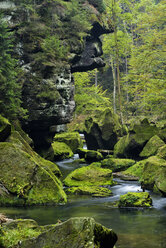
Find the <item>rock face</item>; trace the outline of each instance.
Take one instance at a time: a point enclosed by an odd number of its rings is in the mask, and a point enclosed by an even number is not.
[[[43,0],[25,4],[24,1],[18,1],[12,0],[1,2],[0,7],[10,21],[10,28],[15,31],[16,41],[17,44],[15,50],[23,72],[21,80],[22,80],[23,90],[22,94],[23,100],[23,105],[28,111],[28,119],[23,122],[25,131],[29,133],[34,142],[36,149],[43,147],[49,147],[53,137],[57,129],[57,125],[65,124],[71,121],[73,112],[75,107],[74,96],[74,81],[72,76],[72,72],[81,71],[85,71],[101,67],[105,65],[104,61],[100,57],[102,54],[102,43],[98,37],[103,34],[113,32],[111,24],[102,22],[101,14],[105,8],[102,0],[97,3],[94,1],[82,1],[76,4],[77,8],[71,0],[67,1],[45,1]],[[86,13],[93,17],[88,19]],[[57,34],[57,36],[52,36],[52,34]]]
[[[134,193],[130,192],[124,195],[120,196],[120,199],[118,205],[120,207],[151,207],[152,205],[152,200],[148,192]]]
[[[98,114],[95,118],[88,118],[85,122],[85,129],[84,133],[86,142],[88,149],[96,150],[99,149],[103,149],[112,150],[118,139],[118,137],[121,133],[121,127],[118,118],[112,111],[109,107],[102,112]]]
[[[72,218],[62,223],[54,225],[49,225],[42,227],[38,226],[36,222],[32,220],[16,220],[6,224],[1,227],[3,233],[1,242],[3,247],[5,248],[9,247],[9,243],[14,248],[31,248],[29,247],[38,248],[84,248],[94,248],[92,247],[101,248],[113,248],[117,240],[117,236],[112,230],[105,227],[100,224],[96,223],[93,218],[87,218],[83,217],[81,218]],[[15,235],[14,240],[10,240],[8,237],[12,237],[11,235],[13,227],[15,228]],[[18,236],[18,229],[20,231]],[[5,235],[5,234],[9,236],[7,237]],[[20,230],[21,226],[21,232]],[[18,240],[16,238],[17,236]]]

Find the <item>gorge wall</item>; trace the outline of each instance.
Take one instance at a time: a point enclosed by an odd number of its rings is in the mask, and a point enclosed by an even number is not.
[[[59,125],[67,123],[71,121],[73,112],[75,107],[74,96],[74,80],[72,74],[74,72],[91,70],[95,68],[103,67],[105,64],[101,57],[102,53],[102,43],[99,37],[103,34],[113,32],[112,25],[103,18],[104,12],[104,6],[103,1],[74,1],[64,1],[60,0],[54,1],[37,0],[35,1],[14,0],[10,1],[0,1],[0,9],[3,10],[5,17],[9,22],[9,29],[14,32],[15,40],[15,55],[19,62],[22,72],[20,79],[22,84],[22,93],[23,105],[28,111],[28,119],[21,121],[25,130],[31,137],[34,141],[36,147],[44,146],[48,148],[55,133],[58,132]]]

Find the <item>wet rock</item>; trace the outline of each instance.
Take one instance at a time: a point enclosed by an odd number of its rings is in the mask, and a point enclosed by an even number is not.
[[[101,163],[101,167],[103,168],[107,168],[111,169],[114,172],[121,171],[126,169],[130,167],[135,164],[135,161],[131,159],[123,159],[111,158],[107,158],[109,159],[104,159]]]
[[[81,248],[83,247],[90,248],[94,247],[99,248],[113,248],[117,240],[117,236],[112,230],[105,227],[100,224],[95,222],[93,218],[79,217],[81,218],[72,218],[64,222],[54,225],[49,225],[42,227],[38,226],[37,223],[32,220],[17,220],[12,222],[8,225],[4,225],[1,229],[3,234],[2,237],[2,246],[7,248],[12,242],[12,247],[19,248],[31,248],[29,247],[38,248],[62,248],[60,247],[69,248]],[[13,223],[15,230],[15,238],[13,241],[7,238],[11,235],[13,227]]]
[[[150,193],[144,192],[134,193],[130,192],[124,195],[120,196],[120,199],[118,203],[118,207],[122,208],[125,207],[151,207],[152,205],[152,200],[149,194]]]

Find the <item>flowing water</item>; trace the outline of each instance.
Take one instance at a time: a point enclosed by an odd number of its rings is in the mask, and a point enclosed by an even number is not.
[[[83,196],[81,197],[78,196],[72,197],[66,205],[50,207],[39,207],[17,208],[0,208],[0,212],[1,212],[12,218],[31,218],[37,221],[41,225],[51,224],[55,223],[59,220],[64,221],[72,217],[93,217],[98,222],[109,228],[111,228],[118,234],[118,241],[115,248],[166,248],[166,199],[151,193],[153,201],[153,207],[149,209],[120,209],[112,207],[112,202],[119,199],[119,196],[128,192],[136,192],[141,191],[140,184],[136,182],[117,180],[118,184],[112,187],[113,196],[105,198],[95,198]],[[83,166],[72,162],[77,158],[77,154],[73,159],[59,162],[58,164],[64,176],[73,170],[81,166]]]

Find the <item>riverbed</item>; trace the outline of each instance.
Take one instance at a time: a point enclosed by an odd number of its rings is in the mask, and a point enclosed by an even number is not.
[[[67,205],[40,207],[15,208],[11,207],[5,208],[0,207],[0,211],[11,218],[31,218],[37,221],[40,225],[44,225],[56,223],[59,220],[64,221],[72,217],[93,217],[98,222],[115,231],[118,236],[118,241],[115,248],[166,248],[166,198],[163,198],[150,192],[153,202],[153,207],[149,209],[136,209],[132,208],[124,209],[120,209],[112,207],[112,202],[118,200],[120,195],[130,192],[139,192],[141,189],[139,182],[133,181],[124,181],[116,178],[117,185],[111,187],[114,196],[103,198],[94,198],[86,196],[76,196],[69,199]],[[86,164],[82,164],[72,163],[79,157],[75,154],[74,158],[59,162],[58,164],[64,176],[74,169],[82,166]]]

